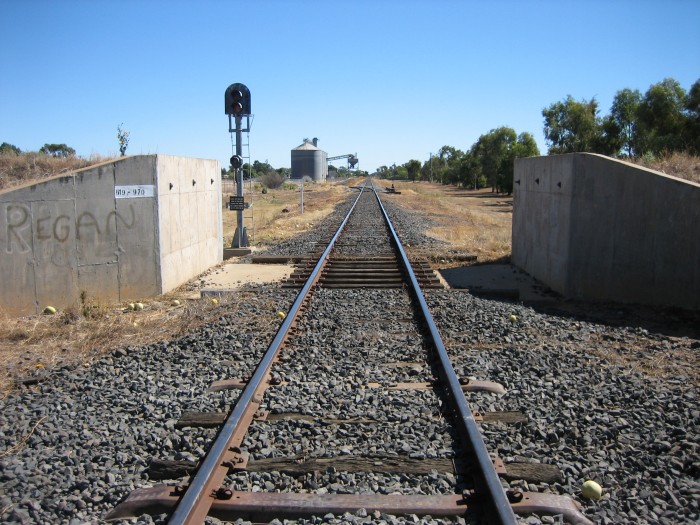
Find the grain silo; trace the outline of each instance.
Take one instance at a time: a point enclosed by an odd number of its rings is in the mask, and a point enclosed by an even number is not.
[[[317,139],[313,139],[313,143],[307,140],[301,145],[291,151],[291,179],[304,180],[318,182],[324,182],[327,177],[327,153],[317,147]]]

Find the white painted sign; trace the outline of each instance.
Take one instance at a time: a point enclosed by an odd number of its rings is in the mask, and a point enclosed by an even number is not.
[[[126,186],[115,186],[115,199],[132,198],[139,198],[154,197],[155,193],[155,185],[130,185]]]

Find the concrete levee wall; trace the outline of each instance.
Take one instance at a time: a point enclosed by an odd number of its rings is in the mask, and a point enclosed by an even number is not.
[[[578,153],[565,155],[518,159],[515,166],[512,262],[566,297],[586,300],[623,302],[700,309],[700,185],[599,155]]]
[[[105,302],[142,299],[165,292],[222,260],[221,206],[210,204],[220,198],[220,182],[218,161],[185,159],[181,162],[190,172],[171,187],[169,182],[173,177],[171,165],[180,158],[160,155],[127,157],[78,171],[66,176],[55,177],[30,186],[0,192],[0,308],[12,315],[36,313],[48,305],[64,307],[77,302],[83,290],[90,300]],[[193,210],[198,210],[179,223],[178,230],[187,241],[164,246],[163,236],[168,234],[176,217]],[[162,254],[172,255],[187,251],[188,264],[173,277]],[[176,194],[187,209],[161,209],[160,201]],[[212,189],[203,191],[206,181]],[[209,215],[200,221],[200,214]]]

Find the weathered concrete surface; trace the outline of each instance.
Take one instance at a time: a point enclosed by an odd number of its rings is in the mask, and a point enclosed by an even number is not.
[[[578,153],[515,160],[512,262],[565,297],[597,301],[612,301],[700,309],[700,185],[599,155]]]
[[[126,157],[21,188],[0,192],[0,308],[13,316],[39,312],[47,305],[62,307],[75,303],[83,290],[90,299],[104,302],[140,299],[166,292],[222,260],[220,169],[217,161],[156,155]],[[143,188],[145,193],[118,197],[119,190],[136,186]]]
[[[223,252],[222,199],[220,169],[215,161],[181,157],[157,155],[159,245],[161,265],[160,269],[162,293],[167,292],[222,261]]]

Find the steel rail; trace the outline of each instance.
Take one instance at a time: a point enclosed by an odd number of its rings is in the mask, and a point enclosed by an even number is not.
[[[278,353],[287,337],[293,322],[313,285],[317,282],[337,239],[343,230],[365,189],[364,185],[360,190],[350,210],[338,228],[330,242],[316,264],[306,283],[300,291],[275,337],[269,346],[250,380],[238,399],[211,447],[168,521],[169,525],[188,525],[202,522],[216,499],[211,489],[216,489],[212,480],[215,474],[221,467],[233,437],[242,425],[246,411],[253,401],[258,388],[264,381]]]
[[[452,399],[454,404],[453,408],[457,414],[458,426],[462,436],[467,438],[482,475],[482,487],[477,486],[477,490],[483,491],[489,500],[487,504],[494,511],[490,523],[517,525],[517,520],[507,496],[501,484],[475,419],[465,398],[457,375],[452,365],[441,337],[404,249],[376,190],[372,184],[372,189],[379,204],[391,234],[392,241],[400,255],[401,262],[411,282],[411,290],[420,307],[421,312],[428,328]]]

